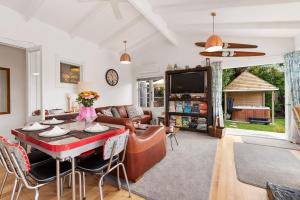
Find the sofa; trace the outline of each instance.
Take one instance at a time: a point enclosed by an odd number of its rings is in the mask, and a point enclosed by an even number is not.
[[[96,111],[98,114],[97,122],[108,123],[112,124],[123,125],[130,130],[128,141],[126,154],[124,162],[128,177],[129,180],[135,182],[141,178],[145,172],[151,168],[165,157],[166,153],[166,132],[165,127],[161,126],[156,126],[150,125],[147,129],[142,131],[135,128],[133,122],[141,120],[142,123],[150,123],[152,116],[151,112],[148,111],[144,112],[144,116],[138,118],[130,119],[127,114],[126,110],[126,106],[117,106],[121,118],[118,118],[109,116],[105,116],[100,112],[104,109],[108,109],[112,107],[108,107],[96,108]]]

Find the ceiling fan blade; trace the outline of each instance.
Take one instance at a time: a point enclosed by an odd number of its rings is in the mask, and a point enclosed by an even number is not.
[[[210,57],[244,57],[259,56],[263,56],[266,54],[262,52],[252,52],[236,51],[217,51],[215,52],[200,52],[200,55]]]
[[[118,0],[110,0],[110,1],[114,15],[115,15],[116,19],[120,20],[121,18],[122,20],[122,15],[119,7]]]
[[[223,43],[223,49],[241,48],[257,48],[257,45],[246,44],[236,43]],[[195,45],[201,47],[205,47],[205,42],[196,42]]]

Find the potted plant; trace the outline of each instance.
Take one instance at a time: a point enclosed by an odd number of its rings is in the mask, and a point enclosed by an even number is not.
[[[97,115],[94,108],[93,107],[94,103],[99,97],[100,96],[96,93],[98,92],[90,91],[84,91],[79,93],[77,98],[76,101],[77,102],[80,104],[79,114],[76,119],[76,120],[80,121],[84,121],[87,123],[89,123],[93,121],[97,118]]]

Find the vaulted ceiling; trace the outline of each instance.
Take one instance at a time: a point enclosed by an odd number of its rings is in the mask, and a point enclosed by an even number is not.
[[[159,35],[175,46],[177,42],[176,34],[198,34],[207,35],[211,33],[211,26],[212,20],[209,13],[213,11],[217,12],[216,23],[216,32],[222,36],[257,37],[293,37],[300,34],[300,4],[299,0],[0,0],[0,4],[15,10],[24,16],[27,21],[34,18],[67,32],[72,37],[80,37],[92,42],[102,47],[120,51],[123,47],[122,41],[126,39],[129,43],[129,48],[133,48],[138,45],[141,45],[150,38]]]

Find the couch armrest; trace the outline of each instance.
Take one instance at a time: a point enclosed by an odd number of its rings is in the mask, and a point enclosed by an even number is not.
[[[153,118],[152,115],[152,111],[150,110],[144,110],[144,114],[146,115],[150,115],[151,119]]]
[[[166,145],[166,132],[165,127],[161,126],[151,126],[146,130],[145,130],[143,134],[139,135],[135,134],[136,133],[130,134],[128,142],[127,151],[130,153],[137,153],[142,152],[150,148],[154,145],[163,140]]]
[[[113,124],[122,125],[124,126],[132,132],[136,131],[135,130],[135,128],[134,128],[132,120],[131,120],[127,118],[119,118],[108,116],[101,115],[100,117],[99,115],[95,121],[105,123]]]

